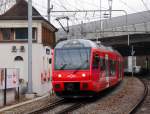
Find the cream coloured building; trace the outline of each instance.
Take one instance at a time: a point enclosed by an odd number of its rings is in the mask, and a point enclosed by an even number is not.
[[[4,14],[0,15],[0,65],[0,69],[2,68],[13,69],[17,69],[19,70],[19,74],[18,76],[20,84],[20,88],[22,92],[25,92],[26,85],[28,81],[28,41],[27,43],[28,35],[28,28],[27,13],[28,5],[26,1],[24,0],[18,0],[18,2],[7,11]],[[32,34],[33,36],[32,57],[32,67],[33,71],[32,72],[33,92],[39,94],[37,95],[41,95],[45,94],[51,90],[51,59],[51,50],[53,47],[55,43],[55,33],[57,30],[53,25],[43,18],[37,10],[33,7],[32,10],[33,10],[32,15],[33,13],[33,24],[32,26],[33,30]]]

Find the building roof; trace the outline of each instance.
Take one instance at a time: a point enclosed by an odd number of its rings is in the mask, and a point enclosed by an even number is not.
[[[18,2],[7,11],[6,11],[4,14],[0,15],[0,20],[27,20],[28,18],[28,3],[24,0],[18,0]],[[54,28],[56,32],[57,30],[57,29],[43,17],[41,15],[33,6],[32,9],[32,17],[33,15],[32,19],[35,20],[42,20],[49,24],[52,28],[53,26],[53,30]]]

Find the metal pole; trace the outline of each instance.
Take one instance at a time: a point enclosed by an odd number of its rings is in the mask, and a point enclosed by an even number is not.
[[[5,73],[3,73],[5,77],[4,92],[4,106],[6,106],[7,102],[7,69],[5,68],[3,72]]]
[[[132,59],[132,78],[134,74],[134,72],[133,69],[134,71],[133,66],[133,58],[134,52],[133,48],[134,48],[132,44],[132,53],[131,51]]]
[[[50,0],[46,1],[48,2],[48,6],[46,7],[48,7],[47,12],[48,16],[48,20],[50,23]]]
[[[128,33],[128,47],[130,44],[130,35]]]
[[[101,0],[100,1],[100,30],[99,34],[100,34],[99,38],[101,38],[101,33],[102,27],[101,22],[102,24],[101,19],[101,4],[102,6]],[[97,37],[97,41],[98,43],[98,39]]]
[[[28,0],[28,93],[31,94],[32,92],[32,0]]]

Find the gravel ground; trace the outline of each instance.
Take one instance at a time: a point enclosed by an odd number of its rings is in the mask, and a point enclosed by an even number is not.
[[[122,82],[117,88],[116,87],[114,92],[114,90],[104,97],[100,98],[99,100],[95,102],[85,106],[73,112],[73,114],[127,114],[128,110],[132,108],[137,102],[141,97],[143,94],[144,90],[144,86],[137,78],[133,78],[127,77]]]

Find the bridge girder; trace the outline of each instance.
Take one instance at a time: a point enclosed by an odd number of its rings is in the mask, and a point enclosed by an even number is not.
[[[111,46],[115,49],[119,51],[123,56],[131,56],[131,46],[133,45],[135,53],[134,55],[137,56],[146,55],[150,55],[150,35],[149,33],[146,33],[142,34],[135,34],[129,35],[130,43],[128,46],[128,35],[117,36],[113,37],[104,38],[100,38],[99,41],[103,42],[101,43],[107,46]],[[95,41],[97,40],[95,39],[90,39]]]

